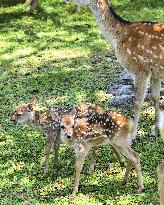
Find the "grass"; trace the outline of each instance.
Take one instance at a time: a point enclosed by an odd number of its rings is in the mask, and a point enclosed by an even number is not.
[[[50,170],[48,175],[43,174],[44,158],[44,147],[45,141],[41,132],[32,126],[23,126],[19,125],[15,126],[10,122],[10,117],[14,111],[16,106],[21,101],[25,102],[35,94],[38,99],[38,103],[41,108],[46,105],[53,106],[58,106],[71,105],[78,102],[93,102],[107,108],[109,100],[106,94],[106,90],[117,73],[123,70],[112,61],[107,63],[105,60],[111,47],[104,39],[101,34],[93,16],[89,10],[85,8],[78,14],[74,5],[66,5],[62,0],[48,0],[40,1],[40,5],[37,11],[31,16],[26,15],[27,7],[17,0],[9,1],[0,0],[1,7],[0,10],[0,43],[1,47],[0,54],[0,71],[1,89],[0,98],[1,102],[0,111],[0,177],[1,181],[0,186],[0,204],[6,205],[29,204],[88,204],[106,204],[121,205],[130,204],[155,205],[159,203],[157,187],[157,183],[156,168],[164,154],[163,149],[163,144],[160,138],[152,140],[148,137],[153,124],[154,118],[154,110],[150,104],[144,106],[142,110],[142,116],[140,121],[139,132],[140,139],[134,149],[140,153],[142,162],[145,190],[142,194],[136,194],[137,184],[134,170],[128,183],[124,188],[121,183],[125,169],[120,167],[113,155],[111,149],[106,146],[102,147],[97,159],[97,167],[95,172],[92,176],[87,176],[88,158],[81,175],[80,186],[80,191],[72,202],[69,196],[72,190],[72,186],[74,178],[74,155],[68,147],[62,145],[60,151],[60,169],[52,169],[53,158],[51,155]],[[138,0],[134,1],[130,0],[113,0],[112,3],[118,14],[127,19],[135,21],[140,20],[149,20],[162,21],[164,18],[163,11],[164,5],[161,0]],[[114,163],[114,167],[109,169],[109,163]],[[122,110],[118,110],[123,113],[127,111]],[[113,107],[110,109],[117,109]]]

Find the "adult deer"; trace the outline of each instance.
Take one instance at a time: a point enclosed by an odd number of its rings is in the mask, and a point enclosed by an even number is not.
[[[158,179],[158,186],[160,194],[160,205],[164,205],[164,161],[157,167]],[[160,114],[159,127],[161,136],[164,141],[164,111],[161,111]]]
[[[148,83],[151,79],[151,91],[154,102],[155,110],[155,129],[154,134],[157,135],[158,134],[159,110],[160,86],[160,80],[164,78],[164,23],[150,22],[133,22],[127,21],[118,16],[112,8],[108,0],[67,0],[67,2],[71,2],[75,3],[79,5],[87,5],[91,10],[96,18],[98,24],[103,34],[109,43],[111,43],[115,50],[118,61],[125,69],[127,69],[132,76],[134,80],[135,89],[134,102],[134,125],[132,135],[133,140],[136,138],[138,122],[139,121],[140,113],[141,106],[144,100],[145,94],[147,89]]]

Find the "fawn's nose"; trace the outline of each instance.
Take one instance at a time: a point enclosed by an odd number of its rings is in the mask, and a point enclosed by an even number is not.
[[[16,118],[11,117],[10,120],[11,121],[15,124],[17,123],[15,119]]]
[[[69,139],[71,139],[71,135],[69,134],[68,134],[65,136]]]

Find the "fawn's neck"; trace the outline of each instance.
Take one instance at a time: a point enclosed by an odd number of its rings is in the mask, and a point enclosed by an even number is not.
[[[118,41],[125,35],[126,29],[126,25],[130,23],[131,22],[126,21],[120,17],[116,14],[107,0],[93,0],[89,7],[93,13],[96,18],[96,20],[101,29],[102,33],[107,40],[111,43],[114,48],[116,48]]]

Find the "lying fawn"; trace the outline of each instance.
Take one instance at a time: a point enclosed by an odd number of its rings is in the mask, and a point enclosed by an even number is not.
[[[75,180],[74,185],[73,194],[77,194],[78,190],[80,174],[85,159],[91,147],[98,146],[105,144],[110,144],[119,153],[123,154],[128,160],[126,171],[123,181],[124,185],[128,180],[131,169],[133,163],[137,174],[139,190],[137,191],[141,192],[143,188],[143,183],[141,169],[139,154],[132,149],[129,144],[128,139],[133,125],[132,121],[128,117],[122,116],[116,113],[109,112],[105,112],[101,114],[96,114],[88,118],[76,118],[76,110],[72,110],[71,113],[64,115],[60,118],[61,134],[60,132],[62,141],[74,149],[76,158],[75,166],[76,172]]]
[[[157,167],[158,179],[158,184],[160,195],[160,205],[164,205],[164,161]],[[164,111],[161,111],[160,114],[159,127],[161,136],[164,141]]]
[[[140,115],[140,111],[142,103],[143,103],[149,80],[151,79],[151,91],[154,102],[156,115],[155,116],[156,121],[155,126],[155,136],[158,132],[159,110],[160,87],[161,79],[164,79],[164,23],[152,22],[133,22],[127,21],[118,16],[113,9],[108,0],[66,0],[66,2],[71,2],[76,4],[87,5],[93,13],[100,28],[107,41],[112,44],[112,45],[115,50],[118,61],[120,65],[127,69],[132,76],[134,80],[135,93],[134,100],[134,124],[132,133],[132,137],[135,139],[137,132],[137,128]]]
[[[21,123],[30,122],[42,130],[46,137],[47,141],[46,140],[45,155],[45,167],[44,172],[48,174],[49,164],[49,157],[52,146],[54,147],[54,164],[56,167],[59,163],[58,156],[60,141],[60,126],[59,122],[58,117],[70,112],[73,108],[73,107],[55,108],[50,108],[44,111],[37,111],[36,108],[36,99],[34,96],[28,103],[24,104],[20,104],[16,110],[16,112],[11,118],[11,120],[15,123]],[[93,104],[81,103],[76,105],[75,104],[74,109],[76,109],[76,118],[88,117],[99,113],[99,114],[103,112],[102,108]],[[93,150],[93,156],[91,161],[90,172],[92,172],[94,168],[94,160],[96,156],[97,147],[96,146]],[[117,153],[116,153],[120,162],[121,164],[122,162]]]

